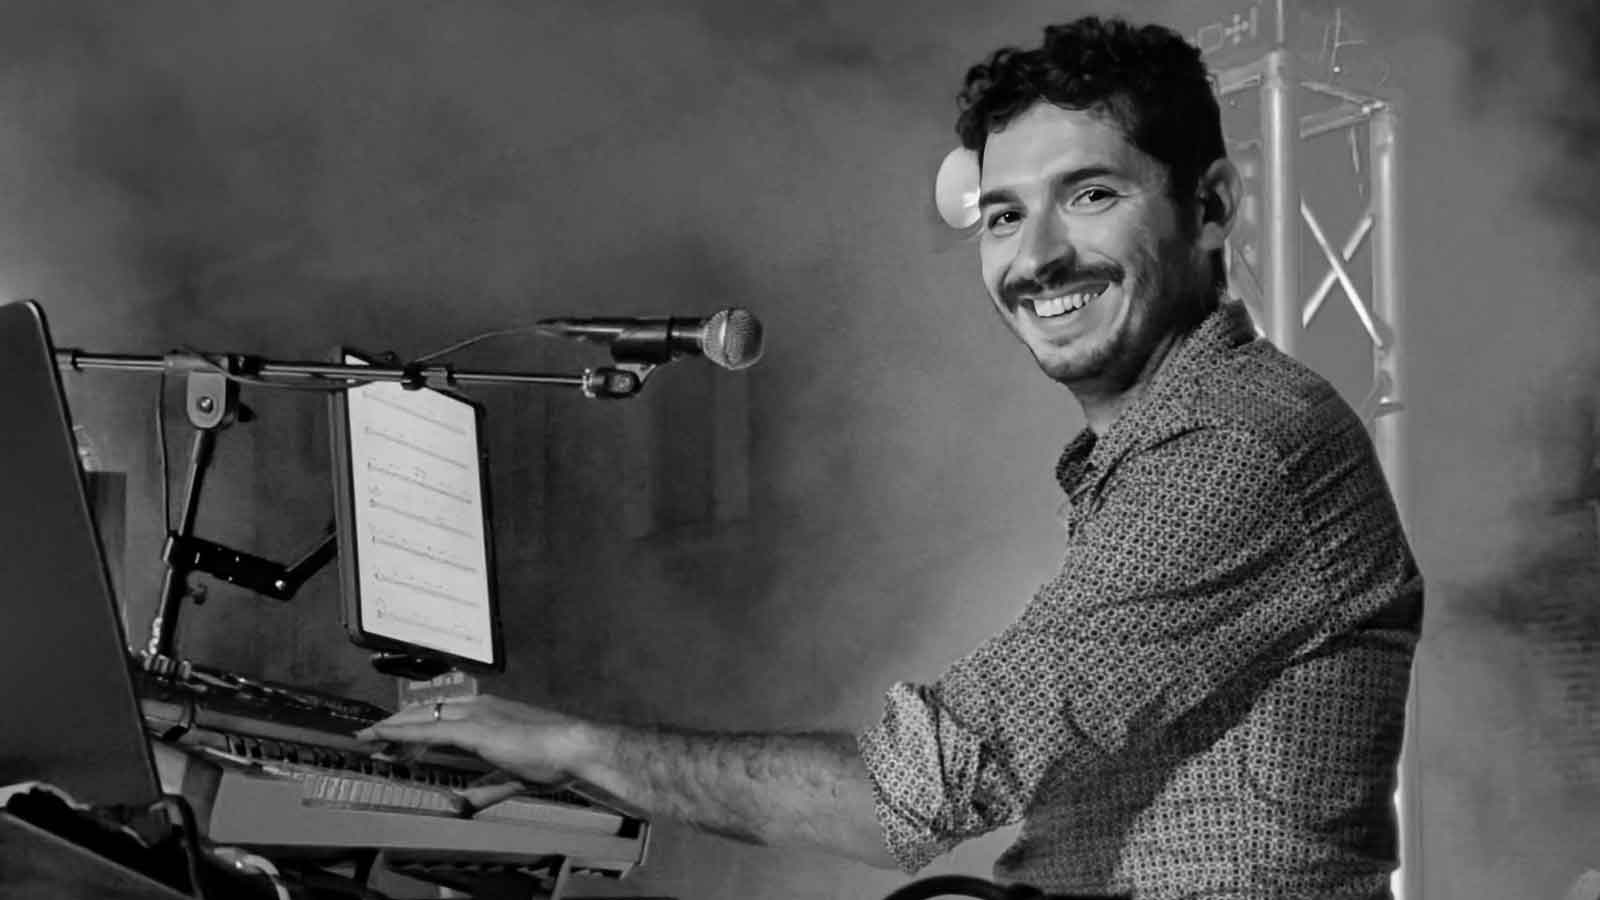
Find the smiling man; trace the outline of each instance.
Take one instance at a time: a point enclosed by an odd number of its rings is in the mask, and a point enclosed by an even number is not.
[[[958,130],[964,145],[982,155],[981,254],[983,277],[1000,313],[1050,378],[1069,386],[1081,402],[1091,427],[1101,433],[1156,370],[1173,344],[1216,307],[1225,286],[1221,255],[1240,192],[1238,173],[1226,159],[1215,102],[1197,57],[1173,44],[1186,71],[1159,71],[1137,62],[1119,65],[1124,83],[1107,86],[1093,69],[1049,69],[1049,57],[1004,51],[970,73]],[[1093,60],[1092,34],[1052,29],[1055,53],[1078,49]],[[1162,36],[1123,29],[1118,35],[1130,47]]]
[[[1062,895],[1152,898],[1385,898],[1398,850],[1392,803],[1412,654],[1421,623],[1422,584],[1370,441],[1360,420],[1327,383],[1258,337],[1242,305],[1227,297],[1221,254],[1237,206],[1238,176],[1225,155],[1216,101],[1198,51],[1167,29],[1089,18],[1047,29],[1039,49],[1002,49],[967,74],[957,133],[980,161],[981,273],[997,312],[1050,378],[1068,388],[1088,424],[1065,448],[1054,473],[1072,505],[1061,566],[1010,626],[958,660],[933,684],[896,683],[887,690],[882,720],[860,735],[716,734],[598,723],[491,697],[402,712],[368,731],[373,738],[458,744],[527,779],[581,781],[629,807],[749,841],[817,847],[913,873],[964,839],[1020,821],[1021,835],[996,864],[995,877]]]

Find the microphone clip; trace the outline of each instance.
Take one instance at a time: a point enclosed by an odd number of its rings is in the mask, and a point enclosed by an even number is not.
[[[670,339],[663,339],[663,334],[672,335],[673,322],[669,319],[664,330],[642,328],[623,331],[606,341],[613,360],[621,367],[635,368],[643,367],[647,370],[672,362],[687,355],[682,348],[674,345]]]
[[[652,363],[619,361],[617,365],[610,367],[584,369],[581,388],[584,395],[591,399],[626,399],[635,396],[642,390],[645,380],[658,366]]]

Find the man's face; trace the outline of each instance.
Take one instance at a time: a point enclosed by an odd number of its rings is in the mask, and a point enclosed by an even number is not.
[[[999,313],[1051,378],[1066,385],[1122,390],[1138,378],[1153,350],[1179,327],[1210,286],[1209,262],[1194,238],[1198,224],[1184,222],[1169,190],[1166,167],[1134,146],[1114,122],[1098,112],[1067,110],[1042,101],[987,138],[981,176],[982,229],[979,243],[983,278]]]

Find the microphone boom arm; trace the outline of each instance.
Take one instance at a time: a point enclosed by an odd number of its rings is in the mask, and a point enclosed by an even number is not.
[[[410,390],[425,387],[440,389],[479,385],[533,385],[577,388],[588,398],[621,399],[636,395],[655,366],[625,360],[612,367],[587,368],[580,374],[562,374],[459,370],[447,364],[408,363],[400,366],[360,365],[319,362],[277,362],[246,354],[208,354],[190,351],[174,352],[159,356],[88,353],[75,348],[56,349],[57,367],[79,372],[91,369],[190,373],[217,372],[238,381],[290,385],[310,385],[343,380],[351,386],[373,382],[397,382]]]

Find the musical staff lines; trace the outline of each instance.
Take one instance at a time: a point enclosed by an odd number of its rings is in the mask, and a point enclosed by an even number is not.
[[[481,571],[478,567],[451,554],[447,549],[432,546],[413,541],[393,532],[375,530],[372,539],[373,543],[391,548],[410,555],[427,559],[469,574],[475,574]]]
[[[447,455],[425,445],[412,438],[384,429],[376,428],[367,424],[364,428],[365,433],[373,437],[399,445],[413,451],[427,456],[460,470],[465,470],[470,467],[470,463]]]
[[[444,418],[432,415],[417,407],[409,404],[397,403],[380,393],[373,395],[372,399],[375,404],[436,427],[460,439],[470,436],[468,431],[457,423]]]
[[[366,465],[372,473],[407,483],[463,504],[473,504],[476,500],[475,496],[461,489],[435,483],[428,478],[425,470],[414,468],[407,470],[397,465],[381,463],[370,459]]]
[[[408,577],[402,574],[392,573],[381,569],[373,574],[376,581],[428,595],[458,606],[472,608],[478,605],[474,599],[461,597],[450,591],[448,587],[437,583],[431,583],[418,576]]]
[[[459,640],[475,646],[481,646],[485,643],[481,635],[458,622],[432,620],[398,612],[384,604],[380,604],[379,609],[384,618],[391,622],[408,626],[418,631],[434,633],[443,632]]]
[[[465,538],[474,538],[474,533],[455,525],[448,521],[436,516],[431,517],[425,514],[416,512],[379,499],[375,496],[369,496],[368,505],[373,508],[386,511],[424,525]]]
[[[477,658],[492,641],[491,583],[486,512],[482,490],[476,410],[466,403],[428,390],[408,391],[394,385],[372,385],[350,392],[351,491],[357,510],[362,602],[371,617],[363,625],[387,637]]]

